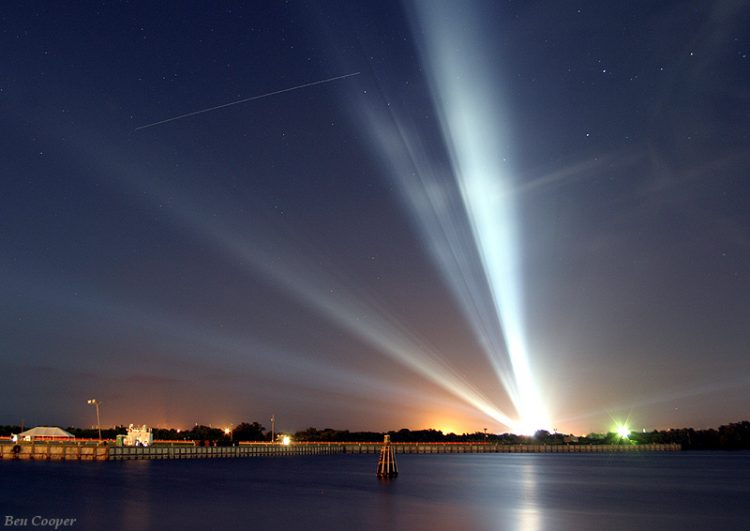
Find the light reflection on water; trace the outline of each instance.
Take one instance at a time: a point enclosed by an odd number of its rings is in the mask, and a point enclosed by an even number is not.
[[[583,531],[605,529],[746,529],[750,516],[750,484],[750,453],[712,453],[625,455],[507,454],[455,455],[398,455],[400,475],[393,481],[378,481],[375,476],[376,455],[311,456],[245,459],[93,463],[0,462],[0,481],[14,488],[0,500],[0,516],[30,517],[36,515],[79,518],[74,529],[284,529],[509,530],[528,531],[555,529]]]
[[[123,497],[119,513],[119,520],[125,529],[148,529],[152,527],[151,518],[152,507],[151,492],[149,488],[144,488],[144,484],[150,480],[152,461],[131,462],[132,466],[123,478],[124,488],[127,495]]]
[[[520,481],[522,492],[522,503],[519,509],[519,523],[518,527],[519,531],[536,531],[540,529],[539,509],[537,505],[537,481],[536,460],[525,460],[521,465],[521,477]]]

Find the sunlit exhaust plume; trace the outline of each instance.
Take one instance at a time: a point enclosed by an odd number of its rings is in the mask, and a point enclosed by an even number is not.
[[[510,365],[500,356],[490,354],[504,351],[502,335],[491,297],[487,296],[489,290],[458,188],[449,170],[439,163],[434,154],[430,155],[415,126],[408,122],[406,114],[394,103],[390,114],[383,113],[381,105],[373,105],[366,101],[356,112],[366,117],[371,140],[379,152],[388,173],[404,198],[406,208],[411,214],[426,246],[467,320],[505,389],[511,395],[515,395],[515,386]]]
[[[465,4],[445,1],[417,1],[414,10],[415,35],[421,36],[419,50],[427,71],[430,88],[451,162],[497,314],[501,323],[506,349],[511,363],[515,387],[510,393],[517,410],[522,432],[550,426],[530,364],[524,319],[521,263],[517,206],[513,191],[512,166],[508,163],[509,139],[505,127],[506,119],[499,108],[500,96],[497,81],[494,77],[497,62],[486,56],[487,45],[481,40],[492,33],[483,30],[478,13],[473,13]]]
[[[376,349],[440,386],[500,423],[509,426],[513,425],[513,421],[498,409],[458,373],[447,364],[436,350],[404,328],[383,309],[363,293],[357,293],[355,288],[343,284],[297,255],[292,254],[279,258],[279,248],[273,255],[265,251],[264,242],[255,235],[251,236],[236,234],[229,228],[209,219],[197,219],[190,213],[196,210],[189,208],[178,212],[189,217],[183,219],[227,250],[233,253],[245,263],[308,306],[350,332]]]
[[[167,315],[162,311],[142,306],[130,306],[122,301],[103,298],[100,293],[89,293],[85,286],[74,286],[78,296],[71,300],[66,291],[61,292],[54,287],[15,276],[12,283],[17,290],[33,300],[37,308],[42,307],[53,313],[71,315],[73,319],[97,329],[107,326],[114,337],[135,332],[142,337],[153,336],[179,348],[181,363],[204,370],[206,365],[206,352],[210,352],[212,360],[220,360],[234,376],[240,378],[255,371],[260,364],[264,367],[263,379],[280,389],[291,381],[301,395],[308,391],[331,391],[364,398],[387,396],[391,399],[429,409],[437,407],[452,410],[457,406],[454,402],[440,397],[426,396],[411,388],[397,385],[364,372],[333,365],[315,357],[310,353],[278,348],[245,334],[237,334],[186,318]],[[156,367],[171,366],[171,359],[161,360],[159,353],[150,353],[150,357]],[[111,365],[112,374],[127,375],[129,362],[122,366]],[[77,369],[90,370],[86,359],[77,359]],[[90,362],[96,367],[98,358]]]
[[[443,388],[505,426],[514,426],[513,420],[498,409],[444,360],[437,350],[406,329],[383,308],[353,287],[345,285],[297,256],[289,256],[280,260],[264,254],[257,241],[250,241],[232,234],[225,228],[212,232],[213,240],[219,242],[269,279],[299,300],[378,350]],[[206,220],[203,229],[208,229],[211,222]]]
[[[106,149],[93,150],[87,145],[82,147],[90,160],[98,160],[107,175],[114,177],[119,185],[131,190],[135,188],[141,192],[139,196],[164,212],[163,205],[170,205],[167,210],[176,226],[189,230],[231,256],[235,261],[245,265],[249,271],[261,275],[308,307],[350,333],[370,346],[430,381],[497,422],[514,429],[516,421],[499,409],[455,369],[448,364],[438,350],[411,332],[372,298],[350,283],[343,282],[330,272],[330,266],[324,270],[293,246],[284,244],[287,235],[272,234],[272,227],[248,226],[247,219],[235,219],[215,213],[233,211],[230,205],[216,204],[208,198],[217,194],[184,194],[175,189],[162,186],[154,177],[148,178],[124,158]]]

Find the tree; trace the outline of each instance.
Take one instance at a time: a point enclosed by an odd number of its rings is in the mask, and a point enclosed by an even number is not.
[[[257,422],[248,423],[244,422],[236,426],[232,433],[233,440],[238,441],[263,441],[267,439],[265,434],[266,428]]]
[[[220,439],[225,435],[223,430],[203,425],[195,425],[191,431],[186,434],[190,439],[198,441],[216,441]]]

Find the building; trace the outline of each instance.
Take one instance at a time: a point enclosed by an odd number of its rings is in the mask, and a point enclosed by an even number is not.
[[[68,432],[58,427],[50,427],[40,426],[25,431],[19,434],[18,438],[23,441],[46,440],[69,440],[74,438],[74,436]]]
[[[122,441],[125,446],[151,446],[153,442],[153,438],[152,429],[147,427],[146,425],[136,426],[130,424],[127,434]]]

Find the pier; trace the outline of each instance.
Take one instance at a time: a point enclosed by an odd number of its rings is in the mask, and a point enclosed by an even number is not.
[[[103,461],[230,458],[347,454],[380,454],[383,442],[313,443],[298,442],[285,445],[266,443],[244,443],[237,446],[221,447],[203,447],[190,444],[157,444],[147,447],[124,447],[86,442],[36,441],[15,443],[0,442],[0,460],[67,461]],[[490,453],[611,453],[668,452],[681,451],[679,444],[614,445],[509,445],[486,443],[391,443],[392,451],[397,454],[467,454]]]
[[[222,447],[204,447],[184,445],[140,447],[110,447],[108,460],[173,459],[240,458],[249,457],[292,456],[307,455],[328,455],[344,453],[340,445],[333,444],[300,445],[294,444],[284,445],[265,443],[257,444],[242,444],[238,446]]]
[[[474,453],[627,453],[650,452],[668,452],[681,451],[681,446],[677,444],[654,444],[634,445],[624,444],[606,445],[540,445],[476,443],[389,443],[396,454],[451,454]],[[380,452],[383,443],[341,443],[344,449],[343,453],[375,454]]]

